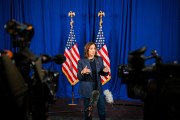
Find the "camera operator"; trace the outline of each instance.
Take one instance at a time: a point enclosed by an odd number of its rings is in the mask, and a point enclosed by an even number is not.
[[[127,86],[128,95],[130,98],[139,99],[143,101],[144,101],[144,120],[179,120],[180,118],[179,113],[180,115],[180,102],[179,104],[180,98],[180,64],[175,63],[165,64],[154,49],[151,54],[151,56],[147,57],[143,55],[146,51],[146,47],[142,48],[138,49],[129,53],[128,60],[128,65],[120,65],[119,68],[119,77],[123,78],[122,79],[122,82],[126,84]],[[154,65],[144,65],[145,61],[154,58],[155,58],[156,62]]]

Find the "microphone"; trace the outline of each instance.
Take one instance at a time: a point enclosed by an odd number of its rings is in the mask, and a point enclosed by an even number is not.
[[[98,90],[93,90],[92,93],[90,100],[90,103],[88,109],[89,113],[88,116],[90,117],[92,113],[93,109],[93,106],[94,108],[97,104],[99,97],[100,94]]]
[[[96,106],[99,98],[99,94],[100,94],[98,90],[93,90],[92,93],[92,95],[90,99],[90,106]]]
[[[66,61],[66,57],[63,55],[59,54],[57,55],[56,55],[52,58],[56,64],[61,64],[65,62]]]
[[[111,93],[108,89],[104,91],[105,98],[107,103],[113,104],[114,102],[112,93]]]
[[[50,57],[49,55],[43,54],[45,55],[41,55],[42,64],[43,63],[55,62],[57,64],[61,64],[65,62],[66,61],[66,57],[63,55],[59,54],[54,56],[55,57]]]

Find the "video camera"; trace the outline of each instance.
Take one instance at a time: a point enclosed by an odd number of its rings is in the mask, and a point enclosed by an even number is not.
[[[20,23],[17,21],[13,19],[11,20],[10,20],[4,25],[4,29],[10,34],[13,40],[12,43],[13,41],[13,46],[16,47],[20,47],[18,48],[25,47],[26,47],[30,45],[31,39],[33,37],[34,33],[34,29],[32,25],[30,24],[24,23]]]
[[[55,102],[55,94],[57,91],[57,87],[59,76],[59,72],[52,70],[46,70],[42,68],[42,64],[52,62],[54,62],[58,64],[62,64],[67,59],[62,55],[58,55],[51,57],[48,55],[37,56],[28,48],[30,44],[32,38],[34,34],[34,29],[32,25],[28,24],[24,24],[20,23],[13,19],[7,22],[4,27],[6,31],[10,34],[13,40],[13,46],[19,48],[19,51],[11,52],[8,50],[4,50],[0,51],[0,94],[3,99],[1,99],[1,107],[3,111],[2,115],[10,114],[10,116],[3,116],[7,119],[29,120],[29,114],[31,114],[33,120],[46,120],[48,115],[47,116],[48,108],[48,104],[51,104]],[[8,109],[11,107],[11,110]]]
[[[162,59],[158,54],[156,50],[152,50],[151,54],[152,55],[148,57],[144,56],[145,50],[146,52],[146,47],[142,47],[142,48],[136,50],[129,53],[128,58],[128,64],[126,65],[119,65],[118,72],[118,76],[123,79],[122,80],[122,84],[123,83],[127,85],[127,91],[128,97],[135,99],[139,99],[143,101],[144,103],[144,120],[155,120],[159,119],[168,120],[172,119],[175,120],[179,119],[180,110],[180,106],[179,102],[180,98],[180,64],[176,63],[177,62],[167,63],[163,63]],[[146,60],[152,59],[154,58],[155,59],[155,63],[151,65],[145,65]]]

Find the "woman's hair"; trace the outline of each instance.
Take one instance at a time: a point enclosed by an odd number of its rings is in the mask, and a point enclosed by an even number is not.
[[[88,56],[90,46],[93,45],[95,45],[96,50],[95,57],[97,57],[97,46],[94,42],[90,42],[86,44],[84,48],[84,57],[87,58],[88,58],[89,54]]]

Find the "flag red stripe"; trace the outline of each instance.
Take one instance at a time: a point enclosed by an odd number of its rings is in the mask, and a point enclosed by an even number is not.
[[[67,75],[68,80],[72,82],[73,83],[75,81],[73,81],[71,76],[68,74],[66,73],[68,73],[67,69],[63,66],[62,65],[63,72],[65,72],[66,77]]]
[[[105,48],[106,46],[105,45],[101,48],[105,54],[108,55],[108,53],[106,49]]]
[[[104,62],[109,66],[110,66],[109,62],[107,61],[100,51],[98,52],[103,59]]]
[[[77,81],[77,74],[76,76],[77,72],[77,66],[76,68],[75,64],[73,64],[72,60],[77,61],[73,55],[72,52],[66,49],[64,53],[65,57],[66,57],[66,61],[63,65],[63,69],[65,73],[65,74],[67,77],[70,82],[71,80],[71,83],[75,83],[73,82]],[[75,71],[76,72],[73,71],[74,69]],[[65,66],[66,64],[66,68]]]
[[[73,49],[77,57],[80,58],[80,55],[78,51],[78,47],[76,43],[73,47]]]
[[[79,52],[78,51],[77,44],[74,45],[74,47],[73,45],[69,51],[66,47],[65,50],[64,55],[66,58],[66,62],[63,63],[62,68],[63,71],[71,85],[73,85],[77,83],[79,81],[77,77],[77,71],[78,73],[77,65],[78,61],[80,58]]]
[[[71,57],[67,56],[65,57],[67,57],[70,62],[70,66],[67,61],[66,63],[65,61],[65,63],[68,67],[67,70],[68,68],[71,73],[73,78],[77,78],[76,75],[77,74],[72,71],[75,67],[74,64],[73,65],[71,59],[69,59]],[[68,73],[68,75],[69,75],[69,74]]]
[[[102,47],[98,52],[100,55],[102,57],[104,61],[110,67],[110,62],[109,61],[108,53],[104,47]],[[106,58],[108,58],[106,59]],[[105,53],[105,54],[104,53]],[[108,59],[108,60],[107,60]]]
[[[108,55],[107,49],[104,48],[107,46],[104,45],[98,52],[98,53],[102,58],[105,64],[110,68],[110,63]],[[111,78],[111,73],[109,72],[108,76],[101,76],[101,80],[102,84],[104,84],[110,80]]]
[[[69,62],[65,62],[63,65],[66,70],[67,68],[69,75],[71,72],[71,77],[76,79],[77,78],[75,74],[72,72],[72,67],[67,63]],[[69,74],[69,72],[70,72],[70,73]]]
[[[70,51],[70,53],[72,58],[71,61],[72,59],[76,62],[74,63],[77,63],[77,61],[73,53],[74,52],[73,49],[73,47]],[[73,63],[73,62],[72,61],[72,63]]]
[[[77,77],[73,75],[71,70],[67,67],[67,64],[63,64],[63,69],[65,73],[66,77],[67,75],[68,80],[72,82],[72,83],[76,81],[77,81]]]
[[[71,60],[71,64],[76,73],[78,72],[77,65],[78,61],[73,54],[74,53],[72,49],[71,52],[72,59]]]
[[[76,70],[77,73],[77,69],[75,65],[77,63],[77,61],[74,57],[72,53],[71,52],[71,57],[73,58],[69,59],[71,62],[72,68]],[[74,63],[75,61],[75,64]]]

